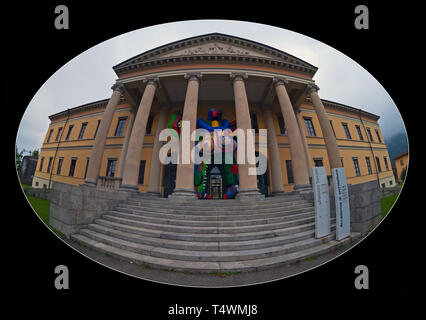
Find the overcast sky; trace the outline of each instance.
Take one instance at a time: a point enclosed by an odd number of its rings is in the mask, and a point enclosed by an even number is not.
[[[40,148],[49,124],[49,115],[74,107],[110,97],[112,92],[110,88],[117,78],[112,68],[115,65],[136,55],[159,46],[190,37],[216,32],[227,34],[262,43],[286,52],[319,68],[313,79],[320,88],[319,94],[321,98],[334,101],[371,112],[380,116],[379,124],[385,137],[399,131],[404,131],[404,125],[396,105],[381,84],[365,69],[347,56],[327,45],[309,37],[285,29],[254,23],[224,20],[195,20],[190,21],[170,23],[144,28],[124,34],[103,42],[85,51],[67,63],[49,78],[38,91],[26,109],[19,128],[16,143],[19,149],[33,150]]]

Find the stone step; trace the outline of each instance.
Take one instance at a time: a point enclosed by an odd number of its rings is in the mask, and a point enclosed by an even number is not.
[[[287,210],[284,212],[258,213],[259,214],[250,213],[252,214],[246,214],[218,213],[215,215],[200,215],[180,213],[169,213],[157,212],[153,210],[148,211],[144,209],[134,209],[126,208],[119,206],[111,211],[143,216],[145,217],[160,218],[168,220],[179,220],[202,221],[231,221],[240,220],[238,221],[247,220],[264,219],[278,217],[285,217],[299,214],[308,213],[314,212],[314,208],[310,207],[306,207]]]
[[[141,210],[154,212],[165,213],[171,213],[191,215],[199,215],[201,214],[207,216],[211,215],[226,214],[239,215],[244,214],[273,213],[291,211],[291,210],[307,208],[314,208],[313,204],[305,203],[300,203],[292,205],[286,206],[282,206],[270,208],[265,208],[261,207],[257,208],[247,208],[242,206],[237,210],[228,210],[225,208],[219,208],[208,210],[203,207],[189,208],[179,207],[161,208],[145,206],[141,206],[125,203],[121,203],[116,207],[119,208],[137,210]]]
[[[155,223],[139,221],[132,219],[128,219],[106,214],[101,217],[103,219],[122,224],[144,228],[169,232],[177,232],[189,234],[196,234],[200,233],[209,234],[226,234],[241,233],[265,231],[270,230],[286,228],[293,226],[314,222],[315,218],[314,216],[288,221],[281,222],[273,224],[261,224],[249,226],[212,227],[204,227],[196,226],[198,227],[171,225],[166,225]]]
[[[321,239],[312,238],[298,241],[283,245],[277,246],[244,250],[226,251],[204,251],[188,250],[172,249],[168,248],[151,246],[124,240],[88,229],[83,229],[81,233],[90,238],[115,247],[145,255],[162,258],[177,260],[195,261],[216,262],[236,261],[258,259],[287,254],[293,252],[302,250],[316,246],[320,244],[328,242],[334,239],[335,235],[331,234]]]
[[[198,261],[186,261],[155,257],[121,249],[87,237],[81,234],[72,235],[73,240],[85,245],[94,250],[141,265],[147,266],[160,269],[184,272],[206,273],[225,272],[242,272],[260,270],[277,267],[305,259],[315,257],[347,244],[360,237],[360,234],[354,234],[340,241],[332,240],[326,243],[294,252],[275,256],[257,259],[224,262]]]
[[[273,209],[289,207],[299,205],[308,205],[312,206],[313,204],[306,200],[300,199],[298,200],[289,201],[283,202],[276,202],[272,203],[268,202],[260,202],[262,201],[251,203],[244,203],[238,202],[234,204],[221,203],[211,204],[206,204],[205,201],[198,201],[194,204],[182,203],[178,203],[171,201],[173,200],[165,201],[160,203],[148,201],[136,201],[128,200],[122,204],[146,208],[167,209],[194,210],[194,208],[201,208],[205,211],[240,211],[242,207],[248,210],[269,209]]]
[[[283,215],[275,217],[266,217],[259,215],[254,218],[228,221],[224,221],[221,219],[216,219],[213,221],[205,221],[196,219],[192,220],[173,219],[169,218],[153,217],[138,214],[126,213],[119,211],[110,211],[106,214],[126,219],[151,223],[166,225],[201,227],[226,227],[249,226],[265,224],[270,224],[312,217],[314,216],[314,211],[289,215]]]
[[[206,242],[187,241],[157,238],[156,238],[122,231],[96,224],[89,224],[87,227],[88,229],[120,239],[151,246],[182,250],[213,251],[226,251],[241,250],[256,249],[287,244],[293,242],[314,238],[315,234],[314,230],[306,231],[290,235],[254,240],[232,241],[226,241],[220,242],[216,241]],[[335,228],[332,225],[332,232]],[[83,235],[84,231],[80,231]]]
[[[310,230],[314,230],[315,224],[314,222],[278,229],[262,231],[235,233],[215,233],[211,234],[205,233],[188,233],[174,232],[150,229],[115,222],[101,218],[94,220],[96,224],[111,228],[125,232],[137,234],[150,237],[174,240],[192,241],[223,242],[252,240],[276,237],[290,235]]]

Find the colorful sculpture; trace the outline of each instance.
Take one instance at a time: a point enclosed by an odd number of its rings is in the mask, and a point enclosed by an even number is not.
[[[195,142],[195,146],[196,150],[210,150],[215,157],[214,152],[215,148],[221,148],[223,152],[219,154],[222,158],[221,164],[214,164],[214,161],[207,161],[207,157],[211,154],[202,152],[204,158],[201,164],[194,165],[194,190],[198,198],[203,199],[211,199],[211,195],[208,192],[208,188],[210,171],[216,166],[220,168],[224,190],[223,198],[226,199],[234,198],[237,191],[236,186],[238,183],[238,166],[233,158],[233,163],[226,163],[226,151],[235,151],[237,147],[236,138],[231,134],[236,128],[236,124],[235,120],[231,122],[222,118],[222,113],[212,108],[209,110],[207,120],[200,118],[197,121],[197,129],[200,128],[204,129],[211,133],[210,137],[203,137],[203,139]],[[169,122],[168,126],[174,134],[180,135],[182,116],[179,114],[173,114]],[[215,130],[222,130],[221,135],[214,138]]]

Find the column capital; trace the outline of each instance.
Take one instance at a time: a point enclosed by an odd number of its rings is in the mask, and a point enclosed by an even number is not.
[[[307,86],[307,90],[309,94],[313,92],[317,92],[320,88],[315,84],[308,84]]]
[[[288,79],[284,77],[274,77],[273,79],[273,83],[275,87],[279,86],[280,85],[285,85],[289,83]]]
[[[232,82],[239,81],[243,81],[248,78],[248,75],[246,73],[240,72],[232,72],[230,75],[230,79],[234,81]]]
[[[124,91],[124,84],[120,83],[116,83],[112,85],[111,89],[114,91],[119,91],[121,93],[125,92]]]
[[[198,72],[194,72],[190,73],[186,73],[183,77],[189,81],[195,81],[200,82],[202,78],[202,74]]]
[[[147,83],[145,84],[150,85],[148,84],[153,85],[157,88],[161,86],[160,85],[159,78],[157,77],[150,77],[152,78],[147,78],[143,79],[143,83]]]

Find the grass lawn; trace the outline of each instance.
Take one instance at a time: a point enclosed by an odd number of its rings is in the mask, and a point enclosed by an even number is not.
[[[385,197],[381,199],[381,209],[382,219],[386,216],[392,207],[398,196],[398,193],[396,193],[396,194]]]
[[[50,226],[49,222],[50,206],[50,201],[43,199],[30,196],[27,196],[27,198],[35,212],[40,218],[54,233],[60,237],[64,237],[64,234]]]

